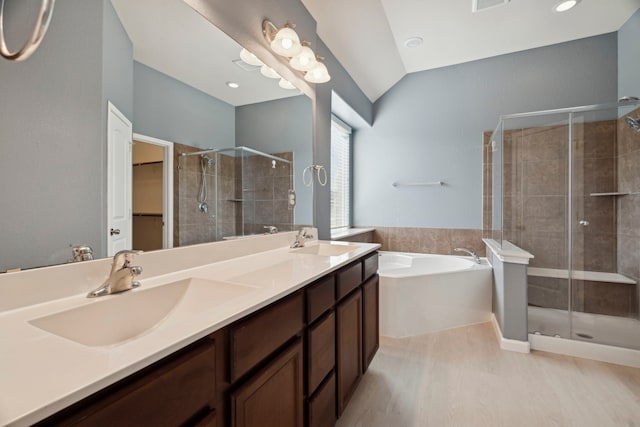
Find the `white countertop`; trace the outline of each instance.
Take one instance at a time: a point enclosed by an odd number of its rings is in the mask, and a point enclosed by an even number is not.
[[[147,278],[141,277],[142,287],[122,294],[89,299],[85,296],[88,289],[76,294],[0,312],[0,425],[30,425],[155,362],[183,347],[281,298],[352,261],[379,248],[378,244],[348,243],[359,248],[341,256],[322,256],[296,253],[286,246]],[[110,346],[87,346],[42,330],[30,324],[31,320],[84,305],[96,304],[111,298],[126,298],[131,294],[186,278],[210,279],[250,286],[251,290],[222,303],[218,300],[215,305],[192,316],[184,317],[169,315],[150,330],[132,339]],[[224,251],[226,246],[216,243],[215,251]],[[334,245],[345,245],[341,242],[321,242]],[[180,251],[173,251],[171,257],[180,256]],[[0,285],[0,297],[4,296]]]

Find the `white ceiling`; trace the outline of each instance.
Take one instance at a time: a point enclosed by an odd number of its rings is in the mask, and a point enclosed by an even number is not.
[[[371,101],[375,101],[407,73],[432,69],[529,49],[617,31],[640,6],[640,0],[583,0],[573,9],[564,13],[553,13],[552,8],[559,0],[513,0],[505,5],[472,14],[472,0],[301,0],[317,21],[319,36],[358,84]],[[420,47],[411,49],[404,46],[405,39],[415,36],[423,37],[424,42]]]
[[[181,0],[112,0],[113,5],[134,46],[134,59],[146,65],[234,106],[250,104],[299,95],[300,91],[283,89],[278,86],[278,80],[266,78],[260,74],[259,70],[245,71],[231,61],[239,59],[240,46],[233,40]],[[232,89],[225,85],[229,80],[240,84],[239,89]]]

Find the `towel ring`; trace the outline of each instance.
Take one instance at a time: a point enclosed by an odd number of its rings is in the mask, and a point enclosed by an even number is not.
[[[31,37],[27,41],[20,49],[14,52],[10,52],[6,44],[4,33],[4,6],[5,0],[0,0],[0,53],[5,59],[13,61],[23,61],[27,59],[36,51],[43,39],[47,30],[52,16],[55,0],[42,0],[37,22]]]

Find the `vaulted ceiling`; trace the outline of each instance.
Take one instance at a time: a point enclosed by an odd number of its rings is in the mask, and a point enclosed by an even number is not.
[[[552,10],[559,0],[512,0],[504,5],[473,13],[471,0],[301,0],[318,23],[318,34],[371,101],[375,101],[407,73],[417,72],[544,46],[617,31],[640,6],[640,0],[583,0],[569,11],[560,14]],[[409,48],[404,45],[410,37],[420,37],[424,41],[419,47]]]

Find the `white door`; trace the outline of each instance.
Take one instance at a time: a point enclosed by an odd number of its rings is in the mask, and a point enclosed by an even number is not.
[[[114,105],[108,102],[107,134],[108,144],[107,209],[108,213],[107,222],[107,255],[111,256],[120,250],[132,248],[132,124]]]

